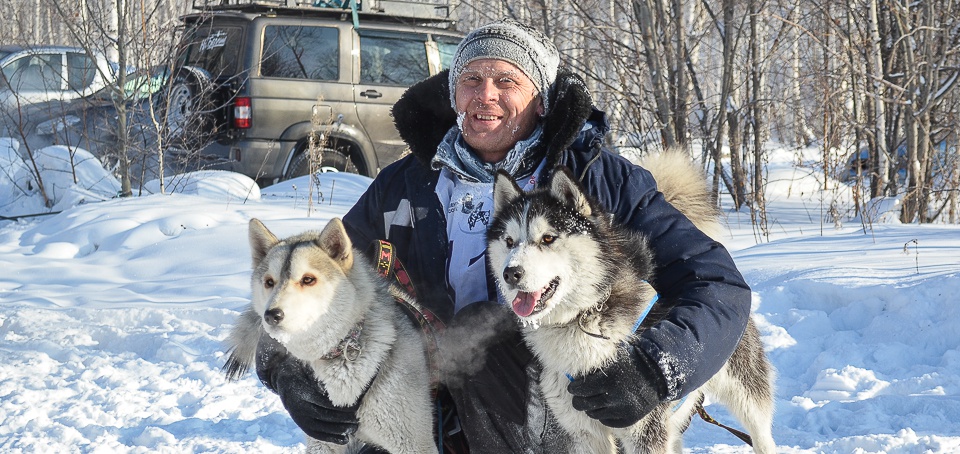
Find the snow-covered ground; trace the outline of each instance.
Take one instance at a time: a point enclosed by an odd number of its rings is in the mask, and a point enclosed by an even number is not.
[[[167,184],[181,192],[116,199],[119,185],[84,152],[75,153],[74,162],[87,160],[74,177],[65,163],[65,148],[44,148],[40,161],[50,206],[61,214],[0,222],[0,452],[299,452],[303,437],[278,400],[250,374],[237,382],[226,382],[221,372],[224,340],[236,316],[248,301],[249,256],[246,225],[255,216],[281,236],[323,227],[329,218],[344,214],[370,181],[363,176],[324,174],[316,188],[303,179],[260,190],[248,178],[225,172],[194,174]],[[768,201],[769,241],[750,225],[749,213],[726,212],[732,232],[726,242],[754,291],[754,311],[770,356],[779,373],[774,434],[782,452],[939,453],[960,452],[960,232],[957,226],[861,222],[846,215],[839,226],[827,216],[832,200],[845,198],[844,190],[825,192],[809,169],[794,167],[796,153],[780,150],[771,155]],[[0,139],[0,217],[49,211],[11,141]],[[695,419],[685,439],[688,451],[696,453],[750,452],[746,446],[721,429]],[[720,422],[736,423],[716,405],[707,408]]]

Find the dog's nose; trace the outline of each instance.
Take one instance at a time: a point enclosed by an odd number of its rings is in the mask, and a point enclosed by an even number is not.
[[[269,325],[274,326],[278,325],[282,321],[284,317],[284,312],[278,308],[267,310],[264,315],[264,319]]]
[[[505,269],[503,273],[504,280],[508,283],[512,285],[516,285],[520,280],[523,276],[523,269],[518,266],[510,266]]]

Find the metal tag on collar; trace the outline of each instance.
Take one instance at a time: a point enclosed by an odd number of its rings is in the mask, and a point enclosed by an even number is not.
[[[353,339],[349,339],[343,347],[343,356],[349,361],[356,361],[362,352],[362,348],[360,344],[357,340]]]

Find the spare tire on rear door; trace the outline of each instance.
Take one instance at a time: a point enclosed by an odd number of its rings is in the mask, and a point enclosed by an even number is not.
[[[160,103],[159,113],[163,128],[164,138],[168,146],[186,151],[195,151],[208,143],[216,136],[216,124],[214,114],[217,107],[213,99],[215,86],[209,75],[205,70],[195,67],[182,67],[175,71],[174,76]]]

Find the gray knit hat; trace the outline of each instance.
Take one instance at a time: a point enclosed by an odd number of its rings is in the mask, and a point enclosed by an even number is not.
[[[470,62],[480,59],[495,59],[507,61],[517,66],[531,79],[542,96],[545,111],[549,111],[549,96],[555,82],[560,60],[558,50],[554,44],[538,31],[524,24],[511,20],[503,20],[482,26],[469,33],[460,43],[453,58],[449,74],[450,98],[452,107],[456,110],[455,99],[456,82],[463,70]]]

